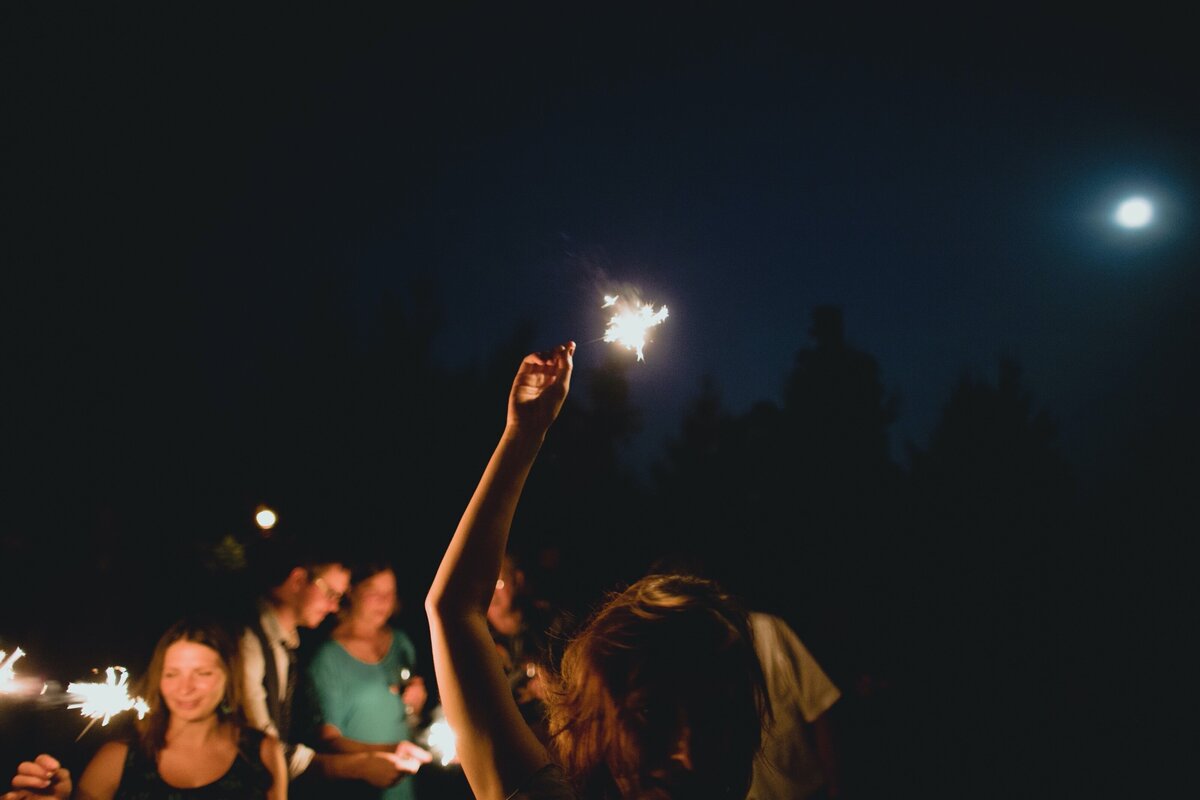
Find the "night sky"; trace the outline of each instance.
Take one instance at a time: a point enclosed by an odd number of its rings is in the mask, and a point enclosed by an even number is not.
[[[414,275],[433,275],[448,312],[434,340],[443,357],[467,363],[521,319],[534,322],[537,345],[600,335],[599,295],[629,285],[673,311],[646,364],[630,374],[648,428],[633,446],[635,461],[649,461],[704,375],[714,375],[731,409],[776,396],[817,304],[842,306],[850,340],[875,355],[903,410],[893,432],[896,446],[926,438],[947,392],[964,371],[988,376],[1000,354],[1020,360],[1039,400],[1062,421],[1064,444],[1083,461],[1108,458],[1095,434],[1115,424],[1126,382],[1163,337],[1175,336],[1195,291],[1196,60],[1180,28],[1161,16],[1047,11],[988,18],[815,12],[684,11],[674,7],[625,13],[554,10],[297,14],[182,12],[7,12],[8,169],[11,344],[31,363],[73,356],[82,337],[98,348],[139,349],[152,337],[173,361],[184,346],[197,382],[218,395],[237,395],[265,341],[287,347],[306,323],[304,299],[313,287],[337,282],[355,319],[367,320],[383,291],[404,291]],[[1118,231],[1109,219],[1118,200],[1131,192],[1150,196],[1159,213],[1149,231]],[[580,361],[602,357],[591,344]]]
[[[645,476],[708,375],[732,414],[778,399],[818,306],[841,307],[849,343],[877,358],[884,387],[899,403],[888,446],[899,464],[928,441],[942,406],[963,374],[994,381],[1000,357],[1016,359],[1033,402],[1058,423],[1058,443],[1086,495],[1123,485],[1155,457],[1155,437],[1195,440],[1200,290],[1196,205],[1200,192],[1200,73],[1193,27],[1153,6],[944,13],[687,5],[542,4],[432,10],[162,9],[140,12],[6,4],[1,24],[4,125],[3,425],[9,488],[0,535],[9,559],[49,559],[56,542],[83,542],[136,526],[128,502],[149,479],[160,497],[215,498],[195,524],[240,526],[273,462],[253,440],[231,441],[218,428],[263,393],[264,362],[293,358],[317,385],[336,382],[317,332],[340,326],[351,348],[368,347],[389,297],[423,323],[430,357],[451,369],[479,369],[517,337],[533,348],[579,340],[580,394],[614,348],[603,343],[602,295],[631,287],[672,312],[639,363],[623,370],[643,427],[623,448],[625,464]],[[1156,204],[1150,227],[1124,231],[1111,219],[1119,200],[1137,193]],[[1151,524],[1177,532],[1188,523],[1170,515]]]

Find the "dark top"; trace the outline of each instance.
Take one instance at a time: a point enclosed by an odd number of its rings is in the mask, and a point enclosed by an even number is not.
[[[130,742],[121,779],[114,800],[221,800],[254,800],[265,799],[274,779],[261,759],[261,745],[265,734],[249,728],[243,728],[239,738],[237,755],[228,771],[214,782],[195,788],[179,788],[168,785],[159,774],[156,764],[136,741]]]

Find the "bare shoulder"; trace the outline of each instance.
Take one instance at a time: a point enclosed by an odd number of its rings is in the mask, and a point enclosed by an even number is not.
[[[110,741],[101,746],[82,773],[75,796],[79,800],[111,800],[115,795],[120,783],[130,745],[124,742]]]

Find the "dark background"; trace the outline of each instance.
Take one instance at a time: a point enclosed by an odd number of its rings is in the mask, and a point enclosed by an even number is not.
[[[19,670],[67,683],[112,662],[142,668],[159,631],[186,610],[244,607],[259,503],[280,511],[280,531],[398,560],[403,624],[420,642],[422,593],[502,425],[504,394],[520,356],[571,337],[580,342],[575,390],[536,470],[513,536],[546,596],[575,613],[667,552],[697,555],[753,605],[785,616],[841,687],[848,779],[859,796],[1139,794],[1169,785],[1183,759],[1194,672],[1180,653],[1196,623],[1188,547],[1196,486],[1197,420],[1197,62],[1189,26],[1160,7],[971,11],[586,4],[374,10],[57,7],[7,5],[3,12],[2,454],[0,649],[26,648]],[[0,709],[4,761],[49,747],[85,760],[101,734],[73,746],[77,717],[12,705]],[[601,294],[632,290],[672,310],[642,362],[602,342]],[[1156,223],[1133,233],[1110,223],[1116,201],[1132,192],[1156,201]]]

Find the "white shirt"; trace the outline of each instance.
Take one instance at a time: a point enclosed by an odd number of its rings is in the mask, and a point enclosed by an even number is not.
[[[790,627],[778,617],[753,611],[750,616],[756,651],[761,662],[775,720],[764,739],[760,757],[755,760],[752,784],[748,799],[798,800],[809,796],[824,784],[824,776],[808,727],[840,698],[841,694]]]
[[[259,637],[247,628],[243,633],[240,642],[244,690],[243,708],[249,725],[270,735],[278,737],[279,733],[270,716],[264,679],[266,662]],[[300,645],[297,631],[284,631],[277,617],[267,604],[261,603],[259,620],[271,646],[278,675],[281,703],[285,698],[289,657],[289,649],[293,651]],[[315,752],[310,748],[298,743],[286,743],[290,752],[288,760],[289,778],[294,779],[306,770],[315,756]]]

